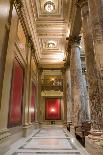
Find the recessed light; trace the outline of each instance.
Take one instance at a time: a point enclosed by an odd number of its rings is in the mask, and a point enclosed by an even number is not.
[[[48,48],[55,48],[56,46],[56,42],[52,41],[49,41],[48,44]]]
[[[47,1],[44,5],[44,9],[48,12],[51,13],[54,9],[55,11],[55,6],[53,2],[49,1]]]

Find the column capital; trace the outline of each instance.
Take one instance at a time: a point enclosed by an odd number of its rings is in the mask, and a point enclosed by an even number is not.
[[[64,67],[65,69],[70,68],[70,61],[69,63],[68,61],[64,63]]]
[[[79,45],[80,44],[81,36],[70,36],[68,39],[68,44],[72,45],[70,46],[77,44],[75,45]]]
[[[13,4],[14,4],[14,1],[16,0],[10,0],[10,3]]]
[[[18,7],[20,10],[23,6],[22,1],[20,0],[10,0],[12,1],[16,2],[15,3]]]
[[[32,47],[32,43],[33,45],[32,41],[31,36],[27,36],[26,40],[26,44],[30,47]]]
[[[88,5],[88,0],[77,0],[76,5],[77,3],[77,6],[81,7],[81,8],[86,5]]]

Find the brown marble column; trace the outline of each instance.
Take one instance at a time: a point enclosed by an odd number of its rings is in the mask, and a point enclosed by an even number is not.
[[[96,67],[97,67],[98,78],[100,93],[100,98],[101,96],[100,102],[102,114],[102,129],[103,127],[103,0],[88,0],[89,4],[87,5],[89,5],[90,15],[91,24],[93,37],[94,48],[95,54]]]
[[[91,22],[89,14],[88,4],[88,0],[78,0],[78,4],[81,8],[82,25],[83,29],[83,33],[85,48],[86,63],[87,69],[87,75],[89,91],[89,95],[90,109],[91,115],[92,127],[94,130],[97,129],[103,129],[102,119],[101,104],[100,99],[101,99],[100,95],[99,84],[98,80],[96,64],[95,59],[94,47],[93,40],[91,25]]]
[[[86,121],[89,120],[88,105],[87,105],[88,103],[86,99],[86,95],[84,87],[85,87],[83,82],[82,69],[80,55],[80,50],[79,45],[80,37],[70,37],[69,41],[71,44],[71,53],[70,64],[71,80],[72,96],[72,113],[73,119],[72,117],[73,126],[81,125],[81,123]]]
[[[71,122],[72,120],[72,105],[71,102],[72,104],[71,99],[71,82],[70,69],[69,64],[66,68],[66,97],[67,111],[67,122]]]

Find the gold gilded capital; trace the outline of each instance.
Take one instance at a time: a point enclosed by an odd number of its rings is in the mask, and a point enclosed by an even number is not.
[[[10,0],[10,2],[13,6],[15,0]]]
[[[77,6],[81,7],[81,8],[86,5],[88,5],[88,0],[77,0],[76,5],[77,3]]]
[[[74,43],[79,44],[80,44],[81,36],[70,36],[68,40],[68,43],[71,45],[76,44]]]

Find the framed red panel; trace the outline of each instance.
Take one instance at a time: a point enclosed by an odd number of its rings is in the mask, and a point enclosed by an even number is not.
[[[61,99],[59,98],[46,98],[45,101],[45,119],[48,120],[61,120]]]
[[[22,67],[16,59],[14,61],[12,75],[11,87],[10,98],[10,103],[9,114],[8,127],[11,127],[16,126],[22,124],[22,105],[23,93],[24,77],[24,71]]]
[[[32,88],[31,101],[31,120],[32,122],[35,121],[35,110],[36,96],[36,85],[35,87],[34,83],[32,83]]]

